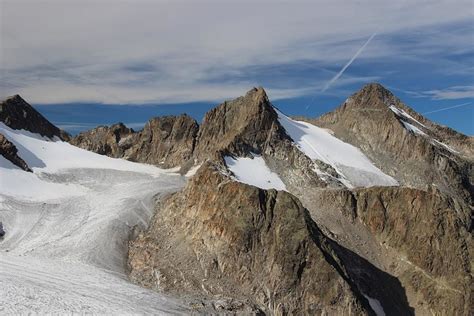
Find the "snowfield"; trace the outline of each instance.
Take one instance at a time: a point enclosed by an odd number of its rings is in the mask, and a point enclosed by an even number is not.
[[[224,157],[226,164],[230,171],[234,174],[235,180],[264,189],[273,189],[286,191],[286,187],[278,175],[270,170],[261,156],[253,155],[253,158],[242,157],[234,158],[228,156]]]
[[[150,166],[102,156],[80,149],[58,140],[53,141],[25,131],[12,130],[2,124],[0,130],[7,138],[17,146],[20,155],[35,172],[31,174],[21,170],[2,157],[0,161],[0,220],[3,224],[6,234],[0,244],[0,314],[58,313],[63,314],[81,313],[104,314],[189,314],[188,307],[177,299],[130,284],[125,273],[127,244],[133,226],[145,227],[152,215],[155,195],[177,191],[185,184],[185,178],[175,173]]]
[[[333,167],[340,177],[343,183],[349,187],[391,186],[399,185],[397,181],[384,173],[379,169],[357,148],[338,139],[326,130],[306,122],[293,120],[286,116],[282,113],[275,109],[278,114],[278,118],[280,123],[301,151],[312,160],[319,160]]]

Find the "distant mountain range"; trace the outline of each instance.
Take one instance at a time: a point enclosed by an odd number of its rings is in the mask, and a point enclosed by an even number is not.
[[[18,95],[0,103],[0,155],[24,172],[48,182],[48,170],[41,170],[26,151],[38,156],[20,137],[12,137],[15,130],[24,130],[40,137],[46,152],[50,143],[64,144],[64,160],[87,154],[68,144],[102,155],[169,169],[186,177],[184,187],[159,195],[154,202],[154,212],[148,223],[131,229],[126,258],[128,275],[133,283],[182,299],[195,313],[346,315],[469,315],[472,310],[472,291],[474,176],[474,138],[429,121],[406,105],[380,84],[371,83],[352,95],[337,109],[318,118],[288,117],[271,104],[263,88],[255,88],[235,100],[227,101],[208,112],[201,124],[186,115],[151,118],[142,131],[135,131],[121,123],[98,127],[73,137],[54,126]],[[126,170],[130,167],[114,167],[117,160],[105,160],[94,167]],[[0,192],[0,196],[15,196],[14,192]],[[85,161],[99,161],[96,156]]]

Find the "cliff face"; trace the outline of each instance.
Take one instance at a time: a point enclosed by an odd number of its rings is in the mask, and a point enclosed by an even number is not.
[[[121,123],[116,124],[109,127],[101,126],[89,131],[81,133],[70,140],[71,144],[97,153],[117,158],[122,158],[138,162],[153,164],[165,168],[180,166],[191,160],[194,148],[196,135],[198,130],[198,125],[195,120],[185,114],[180,116],[169,116],[154,118],[147,122],[143,130],[139,132],[135,132]]]
[[[222,173],[221,166],[208,163],[201,167],[197,175],[192,178],[183,192],[174,195],[159,203],[150,227],[130,243],[129,258],[130,276],[132,280],[148,287],[209,298],[223,296],[249,305],[271,314],[370,314],[367,303],[347,275],[344,267],[327,238],[323,235],[299,201],[290,194],[282,191],[264,190],[230,180]]]
[[[0,103],[0,122],[1,122],[13,129],[21,129],[40,134],[40,135],[52,138],[56,136],[63,140],[69,140],[69,135],[52,124],[38,112],[29,104],[18,95],[14,96],[10,97]]]
[[[166,168],[180,166],[191,160],[195,144],[195,140],[198,130],[198,125],[196,121],[187,115],[179,116],[168,116],[151,119],[145,126],[143,130],[138,134],[137,138],[130,141],[133,145],[124,156],[133,161],[143,162],[160,166]]]
[[[277,114],[271,105],[263,88],[254,88],[244,96],[231,101],[227,101],[206,113],[199,131],[198,139],[198,143],[196,147],[196,155],[201,159],[214,152],[225,150],[236,155],[248,155],[249,152],[261,152],[272,134],[282,130],[277,123]]]

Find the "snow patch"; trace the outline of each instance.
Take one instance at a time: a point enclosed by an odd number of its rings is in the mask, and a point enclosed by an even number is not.
[[[402,116],[409,119],[426,128],[427,128],[426,126],[414,118],[406,112],[404,110],[396,108],[396,107],[392,105],[388,107],[393,111],[393,112],[399,116]]]
[[[370,306],[377,316],[385,316],[385,313],[381,304],[378,300],[370,297],[365,294],[363,294],[364,296],[368,301]]]
[[[399,121],[404,125],[405,129],[406,129],[411,132],[418,135],[424,136],[428,136],[427,134],[417,127],[405,121],[401,120]]]
[[[445,148],[449,151],[453,153],[459,153],[459,152],[455,150],[451,147],[435,139],[433,139],[434,143],[439,145]]]
[[[343,183],[349,187],[367,187],[379,185],[382,186],[391,186],[398,185],[397,181],[384,173],[379,169],[357,148],[340,140],[324,129],[306,122],[293,120],[276,110],[280,124],[284,127],[287,133],[293,140],[301,151],[312,160],[319,160],[332,166],[340,176]]]
[[[185,177],[189,178],[190,177],[194,176],[201,166],[201,164],[197,164],[199,165],[196,165],[189,169],[189,170],[185,175]]]
[[[224,157],[228,169],[233,173],[237,181],[258,187],[264,189],[274,189],[286,191],[286,187],[278,175],[270,170],[261,156],[253,155],[253,158],[241,157],[235,158],[228,156]]]

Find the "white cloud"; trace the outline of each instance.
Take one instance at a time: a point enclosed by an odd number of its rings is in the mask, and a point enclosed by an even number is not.
[[[90,1],[69,0],[42,1],[0,0],[1,41],[0,54],[0,96],[19,93],[34,103],[51,103],[81,101],[113,103],[165,103],[227,99],[239,95],[253,86],[261,84],[260,78],[245,75],[246,66],[271,67],[303,60],[320,63],[323,67],[340,68],[358,50],[362,41],[375,31],[380,34],[359,58],[367,60],[400,54],[398,50],[382,39],[384,34],[400,32],[404,30],[465,20],[472,17],[472,2],[439,0],[405,2],[372,0],[352,1],[315,1],[311,2],[287,1]],[[277,99],[308,94],[320,84],[334,76],[335,72],[320,72],[305,84],[279,88],[268,78],[270,94]],[[462,51],[470,44],[457,37],[448,43],[436,42],[432,37],[425,45],[415,44],[418,53],[425,54],[449,49]],[[350,79],[352,75],[345,73],[343,78]]]
[[[474,98],[474,85],[470,85],[466,86],[455,86],[443,89],[437,90],[433,90],[422,92],[422,95],[429,96],[436,100],[457,99]]]

